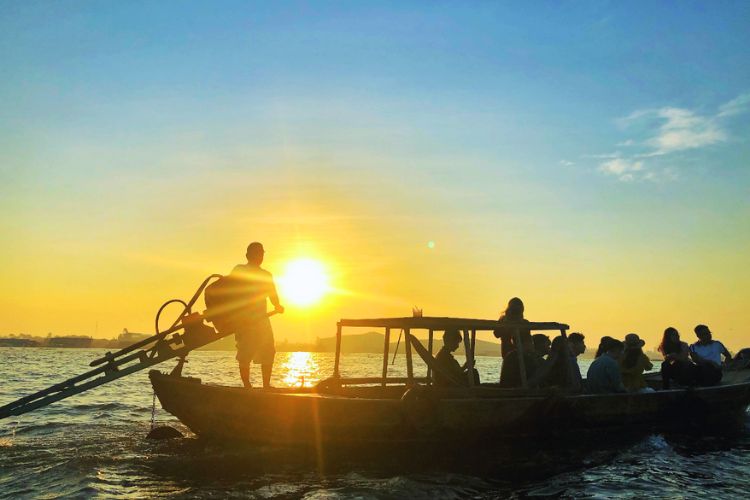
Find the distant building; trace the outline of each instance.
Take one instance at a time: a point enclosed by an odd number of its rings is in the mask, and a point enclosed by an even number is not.
[[[92,337],[86,336],[65,336],[63,337],[52,337],[48,339],[47,346],[50,347],[79,348],[83,348],[90,347],[92,343]]]
[[[37,341],[31,339],[25,338],[0,338],[0,347],[36,347],[40,345]]]
[[[123,328],[121,334],[117,336],[117,343],[125,347],[145,339],[151,337],[151,335],[144,333],[129,332],[127,328]]]
[[[140,341],[144,340],[152,335],[142,333],[130,332],[125,328],[122,333],[118,336],[116,340],[118,347],[126,347]]]

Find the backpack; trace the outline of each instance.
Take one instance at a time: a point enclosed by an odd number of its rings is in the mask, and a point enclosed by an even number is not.
[[[205,288],[204,295],[206,310],[205,316],[207,320],[212,322],[218,332],[224,335],[230,334],[235,332],[243,309],[243,299],[246,292],[242,282],[239,278],[230,274],[222,277]]]

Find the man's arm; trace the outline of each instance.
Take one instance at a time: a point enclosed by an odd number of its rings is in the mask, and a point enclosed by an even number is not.
[[[277,313],[284,313],[284,307],[280,303],[278,295],[272,275],[269,273],[268,277],[269,283],[269,290],[268,297],[270,301],[274,307]]]
[[[722,350],[722,355],[724,355],[725,359],[725,361],[729,361],[732,359],[732,355],[731,354],[725,346],[721,342]]]

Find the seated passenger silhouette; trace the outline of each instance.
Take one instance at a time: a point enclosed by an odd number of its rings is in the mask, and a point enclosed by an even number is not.
[[[551,352],[551,341],[548,335],[542,334],[534,334],[532,338],[534,346],[534,352],[540,362],[545,360],[549,356]]]
[[[587,375],[587,391],[591,393],[622,393],[627,391],[623,385],[619,366],[618,362],[622,355],[624,347],[623,342],[609,337],[604,337],[599,348],[599,356],[593,361],[588,370]]]
[[[707,326],[702,324],[696,326],[694,330],[699,341],[691,345],[689,350],[690,356],[697,366],[697,384],[706,386],[718,384],[721,381],[722,375],[721,357],[724,356],[727,361],[731,360],[731,355],[724,345],[720,342],[712,339],[712,333]]]
[[[462,337],[458,330],[446,330],[443,335],[443,346],[438,353],[435,359],[436,365],[436,370],[434,370],[434,381],[436,386],[446,387],[447,386],[463,386],[468,385],[467,378],[467,366],[462,367],[454,357],[452,353],[458,348],[462,340]],[[474,376],[475,384],[479,384],[478,370],[474,369]]]
[[[663,355],[664,359],[661,366],[662,388],[669,391],[672,381],[682,386],[692,386],[696,384],[696,367],[689,357],[689,348],[687,343],[681,341],[678,330],[672,327],[668,327],[664,331],[662,340],[657,350]]]
[[[645,343],[636,333],[628,333],[625,338],[625,349],[624,354],[620,362],[620,367],[623,384],[627,391],[632,392],[653,392],[653,389],[648,387],[644,376],[644,372],[653,368],[653,365],[642,349]]]
[[[556,337],[552,343],[551,354],[535,378],[541,387],[558,387],[579,392],[582,388],[582,378],[576,357],[585,351],[584,335],[576,332],[570,334],[566,340],[561,336]]]

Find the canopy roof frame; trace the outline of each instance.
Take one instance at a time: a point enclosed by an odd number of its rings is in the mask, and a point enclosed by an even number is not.
[[[337,325],[349,327],[362,327],[412,329],[441,330],[451,329],[485,331],[491,331],[501,328],[512,328],[517,326],[524,329],[533,331],[568,330],[569,326],[565,324],[554,322],[516,322],[480,319],[445,317],[395,317],[393,318],[349,319],[340,319]]]
[[[341,378],[339,372],[343,327],[357,327],[384,328],[386,332],[386,339],[384,343],[384,361],[381,385],[387,384],[387,361],[389,345],[390,330],[394,328],[402,329],[407,335],[406,355],[407,359],[408,380],[414,380],[412,368],[412,354],[408,339],[411,330],[421,329],[428,330],[431,338],[433,332],[454,329],[463,331],[465,337],[471,332],[471,343],[467,337],[464,343],[465,355],[470,367],[474,367],[475,336],[477,331],[492,331],[504,329],[514,332],[516,342],[520,342],[519,334],[521,330],[536,331],[559,331],[565,338],[569,325],[563,323],[551,322],[506,321],[466,318],[442,317],[395,317],[391,318],[342,319],[337,322],[336,347],[334,366],[334,378]],[[526,375],[523,359],[520,359],[519,367],[521,372],[522,387],[526,387]],[[468,386],[474,385],[472,379]],[[432,346],[430,346],[430,354],[432,354]]]

